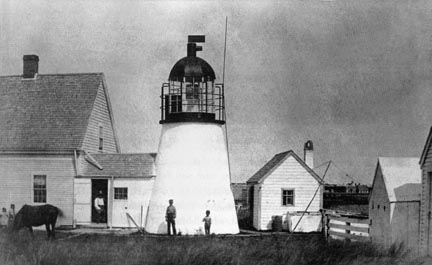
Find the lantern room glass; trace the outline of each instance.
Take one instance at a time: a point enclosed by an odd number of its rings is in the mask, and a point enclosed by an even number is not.
[[[223,84],[215,84],[214,81],[207,81],[202,77],[201,80],[193,78],[185,78],[181,81],[177,81],[169,80],[169,82],[163,84],[161,91],[161,119],[160,123],[178,122],[182,122],[186,121],[225,123],[224,94],[224,89]]]

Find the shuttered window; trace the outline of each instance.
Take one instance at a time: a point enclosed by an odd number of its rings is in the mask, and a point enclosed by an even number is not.
[[[294,206],[294,190],[292,189],[283,189],[282,192],[282,205],[285,206]]]
[[[34,175],[33,178],[33,201],[36,203],[46,203],[47,194],[46,175]]]

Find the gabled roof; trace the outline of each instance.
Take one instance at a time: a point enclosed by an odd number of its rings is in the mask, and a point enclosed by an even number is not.
[[[306,163],[291,150],[289,150],[289,151],[277,154],[260,169],[247,181],[248,184],[252,184],[259,183],[263,182],[272,172],[288,158],[291,156],[295,158],[301,166],[302,166],[321,184],[325,184],[322,180]]]
[[[151,177],[155,176],[155,161],[156,153],[127,154],[109,154],[105,153],[103,154],[91,154],[91,158],[95,161],[89,161],[86,159],[83,163],[81,168],[79,169],[78,176],[103,176],[126,177]]]
[[[20,76],[0,76],[0,150],[52,150],[77,149],[81,147],[99,87],[105,88],[103,73],[84,73],[82,74],[66,74],[38,75],[34,78],[24,79]]]
[[[390,202],[403,201],[415,201],[420,200],[421,190],[421,171],[418,162],[418,158],[406,157],[379,157],[377,167],[380,166],[386,189]]]
[[[432,141],[432,128],[431,126],[428,137],[427,138],[426,143],[423,150],[421,155],[420,162],[419,162],[421,167],[423,167],[427,154],[427,153],[430,148]]]

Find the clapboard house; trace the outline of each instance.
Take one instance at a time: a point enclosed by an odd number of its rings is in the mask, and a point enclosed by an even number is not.
[[[321,230],[321,217],[320,209],[322,209],[323,199],[323,180],[312,170],[313,164],[313,149],[312,142],[308,141],[305,145],[305,155],[303,160],[296,154],[292,150],[277,154],[261,168],[247,181],[249,192],[249,204],[251,209],[253,226],[258,230],[268,230],[272,229],[272,224],[276,216],[281,216],[283,221],[283,227],[288,230],[296,232],[308,232]],[[302,218],[300,223],[297,222]]]
[[[57,74],[38,74],[39,58],[35,55],[24,55],[23,74],[8,76],[0,76],[0,162],[2,185],[0,185],[0,207],[7,207],[13,203],[18,210],[24,204],[36,205],[48,203],[59,207],[64,214],[58,221],[58,225],[92,224],[92,206],[94,194],[101,190],[107,205],[107,225],[112,226],[115,219],[114,213],[115,179],[151,179],[154,174],[152,170],[154,157],[132,157],[121,154],[115,131],[113,116],[106,84],[103,73]],[[146,161],[147,169],[142,169],[140,173],[127,171],[129,164],[135,165],[137,160]],[[116,159],[118,166],[124,169],[121,173],[108,166]],[[132,187],[128,184],[119,182],[120,187]],[[118,223],[125,227],[124,221]]]
[[[425,255],[432,256],[432,200],[432,126],[428,136],[420,159],[421,177],[421,195],[420,218],[420,230],[419,247],[421,255]]]
[[[402,244],[405,248],[410,250],[414,253],[418,253],[419,224],[421,187],[421,175],[420,168],[418,164],[418,158],[402,157],[379,157],[373,182],[373,186],[369,202],[369,212],[370,228],[369,233],[373,242],[387,248],[394,244],[398,246]]]

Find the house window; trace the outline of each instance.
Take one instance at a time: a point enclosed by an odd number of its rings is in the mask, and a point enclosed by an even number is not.
[[[34,175],[33,178],[33,199],[35,203],[46,203],[47,192],[46,185],[46,175]]]
[[[102,151],[103,149],[103,126],[99,126],[99,150]]]
[[[285,206],[294,206],[294,190],[292,189],[283,189],[282,192],[282,205]]]
[[[127,200],[128,198],[128,188],[126,187],[120,187],[118,188],[114,188],[114,199],[119,200]]]

